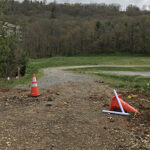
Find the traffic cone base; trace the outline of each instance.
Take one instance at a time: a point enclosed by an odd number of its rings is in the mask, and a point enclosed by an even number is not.
[[[122,95],[120,93],[118,96],[122,106],[125,112],[133,113],[137,113],[138,111],[134,108],[125,102],[121,99]],[[121,110],[117,100],[115,96],[113,96],[113,97],[110,104],[110,110]]]
[[[31,96],[35,96],[34,97],[41,95],[39,93],[37,84],[35,74],[33,74],[33,77],[31,91]]]

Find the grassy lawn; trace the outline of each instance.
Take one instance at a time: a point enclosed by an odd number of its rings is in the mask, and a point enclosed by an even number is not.
[[[83,73],[89,74],[96,77],[97,78],[104,81],[105,83],[106,84],[114,88],[125,89],[125,88],[128,89],[135,91],[133,90],[142,90],[140,89],[146,90],[150,90],[150,77],[135,76],[123,75],[112,74],[104,73],[95,73],[95,71],[136,71],[150,71],[150,68],[146,67],[141,68],[141,67],[132,68],[128,67],[95,67],[91,68],[83,68],[73,69],[69,69],[67,70],[73,71],[79,73]],[[90,72],[87,72],[88,71]]]
[[[104,80],[105,83],[110,86],[114,88],[125,89],[130,89],[131,91],[140,90],[150,90],[150,79],[149,77],[135,76],[122,75],[108,74],[101,73],[99,74],[95,74],[96,76],[102,80]]]
[[[25,77],[18,80],[13,80],[9,81],[3,80],[0,81],[0,86],[5,87],[10,87],[14,86],[18,84],[26,84],[31,82],[32,78],[32,74],[35,73],[36,73],[38,78],[39,77],[43,74],[42,73],[41,69],[49,67],[67,66],[82,65],[104,65],[150,65],[150,57],[142,56],[116,56],[110,55],[112,56],[101,55],[103,56],[96,56],[78,57],[57,57],[41,59],[30,60],[27,67],[27,71]]]

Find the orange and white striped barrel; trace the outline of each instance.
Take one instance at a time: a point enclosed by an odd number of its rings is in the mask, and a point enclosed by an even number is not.
[[[38,88],[35,74],[33,74],[32,84],[31,91],[31,96],[39,96],[40,95],[38,91]]]

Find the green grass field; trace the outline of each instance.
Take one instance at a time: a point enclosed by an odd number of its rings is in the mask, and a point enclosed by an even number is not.
[[[88,74],[97,78],[104,81],[105,83],[111,87],[116,88],[123,89],[138,90],[142,90],[140,89],[146,90],[150,90],[150,77],[137,76],[121,75],[106,73],[99,73],[95,71],[134,71],[132,72],[141,71],[139,72],[146,71],[150,71],[150,68],[146,67],[133,67],[135,68],[127,67],[93,67],[91,68],[81,68],[73,69],[69,69],[67,70],[75,72],[77,73]]]
[[[122,75],[110,74],[98,73],[100,74],[95,74],[99,79],[104,80],[105,84],[106,84],[114,88],[125,89],[130,89],[130,91],[141,90],[150,90],[150,79],[149,77],[135,76]]]
[[[25,77],[18,80],[13,80],[9,81],[3,80],[0,81],[0,86],[5,87],[10,87],[14,86],[18,84],[26,84],[31,82],[32,78],[32,74],[35,73],[37,74],[37,78],[38,77],[42,76],[42,69],[44,68],[51,67],[66,66],[85,65],[107,65],[150,65],[150,57],[142,56],[129,56],[131,55],[125,56],[116,56],[110,55],[112,56],[101,55],[103,56],[99,56],[75,57],[57,57],[41,59],[30,60],[28,64],[26,73]]]

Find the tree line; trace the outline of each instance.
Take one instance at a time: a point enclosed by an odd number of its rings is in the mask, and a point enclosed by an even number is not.
[[[4,10],[4,18],[16,24],[20,24],[23,28],[23,41],[24,47],[28,52],[30,57],[35,58],[56,56],[61,55],[65,56],[95,54],[108,53],[121,53],[144,54],[150,54],[150,28],[150,12],[145,10],[140,10],[138,7],[130,5],[125,12],[121,11],[119,5],[91,4],[58,4],[54,1],[53,3],[46,4],[46,1],[35,1],[25,0],[21,3],[13,0],[5,1],[7,5]]]
[[[22,32],[23,36],[22,45],[24,51],[26,50],[30,58],[37,58],[59,56],[89,55],[119,53],[144,54],[150,54],[150,12],[145,10],[140,10],[138,7],[130,5],[128,6],[126,11],[121,11],[120,5],[90,4],[58,4],[55,2],[47,4],[46,1],[37,1],[25,0],[21,3],[13,0],[5,0],[3,4],[0,20],[7,21],[14,24],[20,25],[22,28]]]

